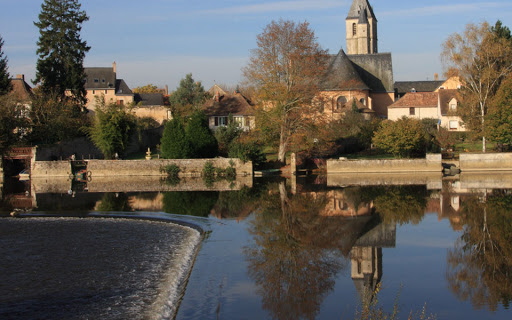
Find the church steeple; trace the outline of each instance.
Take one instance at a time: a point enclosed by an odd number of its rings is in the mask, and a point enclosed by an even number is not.
[[[346,30],[347,54],[372,54],[378,52],[377,39],[377,20],[372,8],[368,1],[369,0],[353,0],[353,1],[346,19]]]

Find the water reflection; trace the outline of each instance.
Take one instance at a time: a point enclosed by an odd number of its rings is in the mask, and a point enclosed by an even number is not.
[[[489,176],[466,176],[441,180],[401,177],[397,180],[375,179],[368,177],[357,181],[354,177],[315,178],[310,181],[261,180],[204,186],[202,181],[188,180],[172,186],[151,178],[134,181],[115,181],[109,186],[108,181],[94,180],[85,185],[62,181],[4,184],[1,208],[5,213],[15,209],[46,211],[154,211],[216,219],[230,219],[240,223],[240,228],[247,228],[249,243],[243,245],[243,253],[237,266],[245,268],[263,309],[274,319],[314,318],[321,314],[329,295],[333,294],[341,301],[346,293],[354,291],[360,304],[369,304],[379,283],[386,282],[386,248],[396,247],[397,228],[412,226],[422,227],[428,215],[449,221],[448,230],[457,232],[458,241],[450,246],[448,254],[443,251],[439,269],[447,262],[446,275],[434,280],[449,286],[448,295],[462,301],[469,301],[475,308],[499,311],[501,306],[508,308],[512,294],[512,179],[511,175]],[[337,292],[336,284],[343,275],[350,275],[350,288],[343,288],[344,294]],[[413,308],[422,308],[423,300]],[[422,287],[413,289],[421,293]],[[388,293],[394,297],[396,291]]]
[[[487,308],[493,312],[500,303],[508,310],[512,296],[512,206],[512,194],[510,190],[497,190],[489,191],[485,190],[482,192],[452,196],[460,213],[462,227],[462,233],[452,250],[448,251],[447,260],[448,264],[447,279],[453,293],[461,300],[470,300],[475,308]]]

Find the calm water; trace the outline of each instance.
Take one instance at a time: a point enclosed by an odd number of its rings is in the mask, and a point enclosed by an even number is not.
[[[127,212],[157,212],[181,215],[181,219],[194,222],[207,231],[188,281],[176,318],[185,319],[353,319],[363,305],[376,304],[389,313],[397,299],[402,319],[406,319],[410,312],[420,312],[425,305],[428,314],[433,313],[439,319],[511,319],[509,304],[512,294],[512,188],[509,177],[501,175],[426,180],[424,184],[416,181],[371,179],[363,183],[348,179],[328,179],[317,177],[295,181],[254,179],[254,186],[231,191],[130,192],[96,193],[83,186],[67,186],[75,191],[68,193],[52,185],[47,192],[34,193],[45,188],[19,184],[4,185],[3,208],[8,213],[15,207],[41,212],[68,214],[96,211]],[[183,188],[189,190],[211,190],[212,186],[198,187]],[[120,231],[112,227],[113,235]]]

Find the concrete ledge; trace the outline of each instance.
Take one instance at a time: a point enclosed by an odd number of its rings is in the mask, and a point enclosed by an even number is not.
[[[512,153],[485,153],[477,154],[465,153],[461,153],[459,158],[460,168],[462,172],[481,172],[504,171],[512,171]]]
[[[428,190],[442,190],[442,172],[423,172],[421,173],[414,174],[406,173],[360,173],[328,174],[327,177],[327,186],[332,187],[355,186],[373,186],[396,185],[426,185]]]
[[[180,177],[192,176],[199,177],[206,162],[212,162],[214,167],[225,169],[233,164],[238,176],[252,176],[253,172],[252,162],[250,161],[245,163],[239,159],[218,158],[212,159],[170,159],[148,160],[86,160],[87,164],[87,170],[91,177],[134,176],[165,176],[161,169],[169,165],[177,165],[181,170],[179,174]],[[68,178],[71,173],[71,166],[69,161],[36,161],[32,163],[31,177],[55,177],[59,176]]]
[[[333,159],[327,160],[327,174],[340,173],[404,173],[427,172],[442,172],[442,161],[441,154],[428,154],[425,159],[401,159],[379,160],[359,160]]]

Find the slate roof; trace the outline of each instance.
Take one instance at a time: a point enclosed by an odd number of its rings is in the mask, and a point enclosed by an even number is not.
[[[426,108],[437,108],[438,104],[438,92],[410,92],[405,94],[402,98],[388,107],[389,108],[403,108],[407,107]]]
[[[115,83],[115,87],[116,95],[132,95],[133,93],[131,89],[128,86],[123,79],[116,79]]]
[[[116,84],[116,73],[114,72],[112,67],[94,67],[92,68],[84,68],[86,76],[85,89],[112,89]]]
[[[24,80],[24,78],[11,78],[10,81],[12,86],[11,93],[15,95],[15,96],[23,101],[31,100],[30,99],[32,93],[32,89]]]
[[[356,19],[360,18],[361,13],[359,8],[363,8],[367,17],[377,20],[372,8],[368,1],[369,0],[354,0],[351,6],[348,14],[347,19]]]
[[[209,100],[204,103],[202,108],[208,116],[227,116],[230,114],[234,116],[247,116],[254,115],[254,109],[249,100],[240,93],[236,93],[234,94],[230,94],[218,95]]]
[[[163,106],[164,104],[164,98],[162,93],[143,93],[139,94],[135,94],[134,99],[136,104],[143,107],[148,106]]]
[[[439,100],[441,112],[441,115],[447,115],[449,111],[449,102],[454,98],[458,100],[459,100],[458,95],[458,90],[456,89],[449,90],[447,89],[441,89],[443,90],[439,90]]]
[[[432,92],[438,89],[446,80],[435,80],[433,81],[399,81],[395,82],[394,87],[396,91],[400,94],[404,94],[411,91],[413,88],[418,92]]]
[[[359,74],[361,78],[372,91],[377,92],[394,92],[394,86],[391,53],[377,53],[371,54],[347,55],[350,60]]]
[[[323,90],[341,90],[345,91],[352,90],[369,90],[368,85],[364,82],[354,66],[343,50],[342,48],[337,55],[332,55],[326,75],[326,76],[320,85]]]

